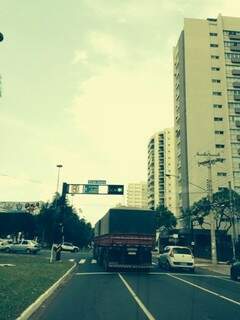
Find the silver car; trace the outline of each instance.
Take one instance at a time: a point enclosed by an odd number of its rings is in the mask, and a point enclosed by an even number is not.
[[[11,252],[15,252],[32,254],[36,254],[40,249],[40,247],[38,243],[32,240],[22,240],[21,242],[17,243],[10,244],[7,250],[4,251]]]

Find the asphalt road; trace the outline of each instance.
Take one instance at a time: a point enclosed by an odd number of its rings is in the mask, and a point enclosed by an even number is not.
[[[70,280],[49,299],[30,320],[63,320],[67,319],[72,320],[76,319],[87,320],[188,320],[240,320],[240,282],[233,282],[226,276],[219,275],[212,273],[207,273],[199,269],[195,274],[182,273],[169,273],[159,270],[155,264],[151,273],[124,272],[120,271],[109,273],[104,272],[102,268],[97,265],[95,260],[91,259],[91,253],[81,253],[75,254],[74,258],[78,259],[78,267]],[[64,254],[64,258],[68,258],[72,254]]]

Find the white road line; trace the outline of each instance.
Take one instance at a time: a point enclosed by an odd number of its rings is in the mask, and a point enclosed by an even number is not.
[[[94,259],[92,259],[91,262],[91,264],[96,264],[98,262]]]
[[[190,273],[191,274],[185,273],[172,273],[172,275],[180,276],[195,277],[199,277],[216,278],[227,280],[228,278],[228,276],[220,276],[222,275],[218,276],[214,275],[198,274],[194,274]],[[147,274],[152,275],[165,275],[169,273],[165,272],[150,272]]]
[[[156,319],[145,306],[135,293],[131,287],[120,273],[118,273],[119,276],[122,281],[128,290],[135,300],[146,316],[148,320],[156,320]]]
[[[178,277],[168,273],[166,275],[173,278],[183,282],[187,284],[197,288],[208,293],[216,296],[229,302],[236,304],[240,306],[240,301],[237,301],[226,297],[213,291],[212,291],[200,286],[193,283],[184,279]]]
[[[79,264],[84,264],[86,261],[86,259],[80,259]]]
[[[115,274],[115,275],[118,273],[114,272],[83,272],[81,273],[75,273],[75,275],[80,275],[78,276],[87,275],[110,275]]]

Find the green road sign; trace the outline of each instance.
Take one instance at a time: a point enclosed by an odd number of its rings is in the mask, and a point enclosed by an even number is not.
[[[99,186],[97,185],[85,184],[83,187],[83,193],[86,194],[98,194],[99,192]]]

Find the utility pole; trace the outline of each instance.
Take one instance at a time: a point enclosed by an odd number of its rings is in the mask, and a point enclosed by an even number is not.
[[[233,256],[233,260],[236,260],[236,229],[235,218],[235,214],[233,206],[233,201],[232,192],[231,181],[228,182],[229,188],[229,194],[230,210],[232,226],[232,236],[231,234],[232,242]]]
[[[197,153],[198,156],[202,156],[208,159],[203,161],[198,162],[198,166],[204,165],[202,166],[207,166],[208,170],[208,181],[207,186],[208,192],[208,196],[210,203],[210,216],[211,222],[210,220],[211,230],[211,252],[212,264],[215,265],[217,264],[217,257],[216,236],[216,222],[214,216],[214,214],[211,207],[213,201],[213,197],[212,176],[212,166],[219,162],[221,162],[222,163],[225,159],[218,157],[221,155],[217,154],[212,154],[209,152],[205,153],[199,154],[201,153]],[[214,159],[211,158],[215,157],[214,158]]]

